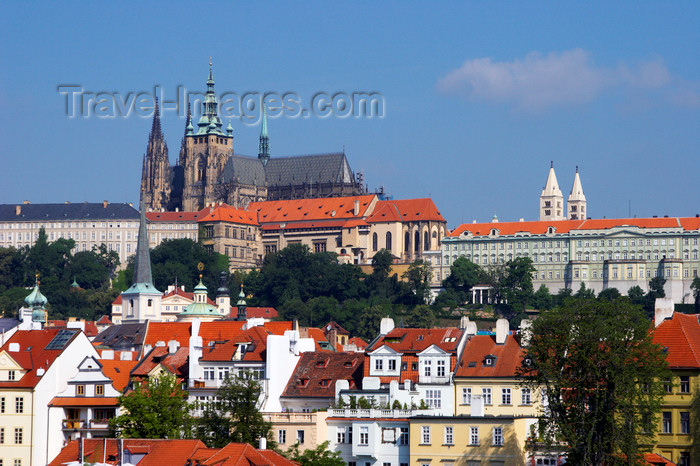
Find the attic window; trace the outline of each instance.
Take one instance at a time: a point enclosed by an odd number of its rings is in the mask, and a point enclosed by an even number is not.
[[[417,337],[417,341],[422,341],[424,339],[424,335],[420,335]]]
[[[471,361],[468,363],[468,367],[476,367],[476,361]]]
[[[309,379],[307,378],[302,378],[297,380],[297,385],[301,387],[305,387],[308,385]]]
[[[348,368],[352,367],[353,363],[351,361],[347,361],[345,362],[344,363],[344,367]]]
[[[330,383],[330,379],[322,379],[320,383],[321,386],[324,387],[328,387]]]
[[[456,341],[456,337],[447,337],[442,341],[447,342],[454,342]]]
[[[491,367],[493,367],[495,364],[496,358],[492,356],[487,356],[484,360],[484,366]]]
[[[326,367],[328,361],[326,360],[320,360],[316,362],[316,367]]]

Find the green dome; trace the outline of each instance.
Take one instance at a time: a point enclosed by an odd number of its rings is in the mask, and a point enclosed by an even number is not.
[[[35,308],[32,312],[32,322],[46,323],[46,319],[44,310],[39,308]]]
[[[30,294],[25,298],[25,302],[29,307],[36,308],[43,308],[47,304],[47,300],[45,296],[40,292],[39,288],[39,284],[37,283]]]
[[[194,288],[195,302],[187,306],[184,311],[179,314],[179,316],[208,316],[215,315],[219,316],[220,314],[216,306],[210,304],[207,300],[207,289],[200,279],[198,285]]]

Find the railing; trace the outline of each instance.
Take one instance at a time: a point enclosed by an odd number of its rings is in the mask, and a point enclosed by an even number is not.
[[[331,408],[328,411],[330,417],[342,417],[365,418],[403,418],[421,414],[426,415],[432,414],[433,410],[429,409],[420,410],[418,409],[409,409],[405,410],[401,409],[353,409],[347,408],[341,409]]]
[[[95,419],[87,421],[80,419],[67,419],[63,420],[62,427],[63,430],[86,430],[88,429],[105,430],[109,429],[109,419]]]
[[[266,417],[269,422],[276,423],[313,423],[314,421],[315,414],[311,413],[303,413],[285,412],[283,413],[264,413],[263,416]]]
[[[85,423],[85,421],[80,419],[67,419],[63,421],[63,428],[64,430],[73,429],[82,429]]]

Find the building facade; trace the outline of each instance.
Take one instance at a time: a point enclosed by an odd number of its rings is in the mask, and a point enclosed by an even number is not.
[[[260,227],[257,221],[257,216],[252,212],[225,205],[219,205],[205,210],[205,214],[198,221],[201,234],[200,243],[210,252],[215,252],[225,255],[229,258],[229,267],[231,271],[238,269],[248,269],[262,266],[261,240]]]
[[[135,253],[139,220],[139,213],[131,204],[102,202],[94,203],[32,204],[27,200],[20,204],[0,204],[0,247],[15,247],[32,246],[38,238],[40,229],[44,227],[49,243],[62,238],[75,241],[73,252],[89,251],[104,244],[107,249],[118,253],[121,265],[125,268],[128,257]]]
[[[484,268],[496,267],[518,257],[530,257],[537,272],[532,276],[535,289],[544,283],[553,294],[564,288],[576,290],[583,284],[597,292],[610,288],[616,288],[625,295],[631,287],[638,286],[646,293],[650,279],[659,276],[665,279],[665,294],[679,304],[690,302],[692,295],[690,286],[699,269],[700,217],[666,217],[660,218],[598,219],[525,222],[502,222],[463,224],[446,236],[442,242],[441,275],[445,278],[449,275],[450,265],[459,257],[464,257]]]

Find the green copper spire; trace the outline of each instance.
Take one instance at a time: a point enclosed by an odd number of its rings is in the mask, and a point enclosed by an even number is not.
[[[265,166],[270,157],[269,146],[269,139],[267,125],[266,106],[267,105],[263,104],[263,111],[262,116],[261,131],[259,143],[259,152],[258,157],[262,162]]]
[[[222,130],[222,124],[221,120],[218,116],[218,103],[214,88],[214,82],[211,56],[210,58],[210,68],[207,83],[207,89],[206,94],[203,100],[203,110],[202,115],[198,123],[198,128],[197,135],[216,134],[222,136],[226,136]]]

